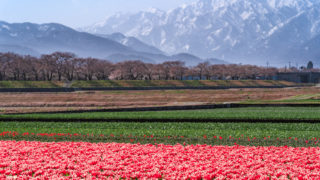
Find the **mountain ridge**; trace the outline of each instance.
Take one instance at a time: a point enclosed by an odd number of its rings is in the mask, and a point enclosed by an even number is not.
[[[127,37],[118,33],[119,34],[104,35],[108,38],[84,32],[80,32],[66,26],[56,23],[39,24],[29,23],[8,23],[0,20],[0,52],[13,52],[24,55],[40,56],[42,54],[49,54],[57,51],[70,52],[75,54],[80,57],[92,57],[109,60],[115,62],[127,60],[140,60],[149,63],[161,63],[165,61],[169,61],[178,60],[185,61],[187,66],[195,65],[206,60],[194,56],[193,58],[185,59],[178,55],[174,56],[169,56],[157,49],[144,43],[133,37]],[[212,59],[210,61],[212,64],[224,62]]]
[[[119,14],[109,17],[104,21],[93,26],[81,29],[88,32],[107,33],[120,32],[127,36],[132,36],[169,54],[182,53],[189,53],[204,58],[214,57],[225,60],[229,60],[235,63],[239,63],[264,64],[268,62],[275,65],[283,65],[290,61],[305,62],[301,48],[298,48],[315,37],[320,34],[320,1],[308,0],[286,0],[282,1],[272,0],[234,0],[230,1],[218,0],[198,0],[198,1],[167,11],[156,10],[150,11],[143,11],[131,14]],[[309,60],[317,61],[320,57],[316,54],[310,54]],[[293,57],[292,52],[300,49],[301,54]],[[320,44],[316,44],[314,48],[320,47]]]

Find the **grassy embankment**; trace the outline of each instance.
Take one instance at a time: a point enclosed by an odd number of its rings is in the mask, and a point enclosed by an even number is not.
[[[71,83],[55,81],[50,82],[46,81],[0,81],[0,88],[60,88],[64,87],[81,88],[88,88],[111,87],[181,87],[216,86],[277,86],[291,86],[296,84],[294,83],[283,81],[261,80],[200,80],[202,81],[192,80],[183,81],[177,80],[168,80],[170,81],[160,80],[145,81],[135,80],[125,80],[121,81],[115,80],[111,80],[101,81],[95,80],[93,81],[72,81]]]

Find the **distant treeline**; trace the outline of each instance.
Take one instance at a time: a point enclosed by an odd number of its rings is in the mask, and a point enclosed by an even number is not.
[[[30,56],[23,56],[12,53],[0,53],[0,80],[48,81],[57,80],[59,81],[66,80],[70,81],[75,80],[136,80],[180,80],[188,78],[189,79],[217,79],[232,79],[236,80],[241,79],[256,79],[260,78],[265,79],[271,79],[278,72],[282,70],[271,67],[260,67],[252,65],[238,65],[234,64],[226,65],[212,65],[208,62],[200,63],[196,66],[192,67],[186,67],[184,62],[180,61],[169,61],[159,64],[155,64],[145,63],[139,60],[133,61],[126,61],[115,63],[106,60],[102,60],[94,58],[77,58],[74,54],[65,52],[56,52],[51,54],[43,55],[39,58]]]

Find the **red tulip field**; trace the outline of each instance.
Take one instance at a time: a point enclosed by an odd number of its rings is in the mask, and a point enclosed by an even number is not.
[[[34,178],[39,179],[153,179],[271,179],[318,179],[320,174],[320,148],[313,148],[274,147],[226,146],[192,145],[187,146],[179,145],[146,144],[102,143],[70,142],[34,142],[22,141],[18,142],[14,141],[0,141],[0,179],[7,179],[13,178],[26,179]]]
[[[205,117],[212,111],[182,111],[146,112],[151,118],[156,115],[194,117],[194,122],[161,122],[161,118],[154,122],[138,121],[144,113],[125,114],[129,117],[137,117],[136,122],[116,121],[97,121],[93,119],[89,121],[67,121],[68,115],[65,122],[50,120],[36,120],[24,121],[17,119],[0,121],[0,179],[118,179],[164,179],[197,179],[201,180],[236,179],[320,179],[320,123],[313,117],[319,117],[320,109],[316,107],[295,107],[291,108],[248,108],[213,110],[214,114],[223,114],[250,115],[250,117],[265,117],[269,114],[276,117],[265,122],[241,122],[241,118],[236,122],[205,122],[197,121],[197,117]],[[281,118],[293,119],[284,123],[276,122]],[[85,113],[74,116],[87,117]],[[305,117],[309,118],[307,122],[299,117]]]

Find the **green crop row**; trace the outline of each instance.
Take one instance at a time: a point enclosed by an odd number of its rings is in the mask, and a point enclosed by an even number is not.
[[[225,145],[232,146],[236,145],[253,146],[282,146],[305,147],[318,147],[320,146],[318,138],[303,139],[293,138],[282,139],[278,138],[268,138],[270,137],[260,138],[245,137],[235,138],[230,136],[226,137],[217,136],[209,137],[205,135],[202,137],[195,138],[191,138],[180,136],[168,136],[164,137],[150,136],[125,136],[121,135],[119,136],[99,134],[85,134],[87,135],[79,134],[42,134],[32,134],[11,132],[5,135],[0,135],[0,140],[23,141],[32,141],[55,142],[80,142],[103,143],[124,143],[157,144],[169,144],[173,145],[177,144],[188,145],[202,144],[211,145]]]
[[[202,137],[204,134],[210,137],[214,136],[231,137],[251,137],[262,138],[270,136],[274,138],[287,138],[291,137],[304,138],[309,138],[320,137],[320,124],[298,123],[149,123],[119,122],[0,122],[0,132],[11,131],[15,131],[21,133],[27,132],[38,133],[58,133],[101,134],[127,135],[137,136],[152,135],[160,137],[169,136],[182,136],[192,138]]]
[[[46,114],[34,114],[12,115],[0,115],[0,119],[21,119],[44,120],[54,119],[69,120],[75,119],[80,120],[93,120],[97,119],[112,120],[137,120],[135,121],[144,120],[146,121],[151,120],[173,120],[191,120],[195,122],[202,120],[237,120],[241,121],[242,120],[284,120],[292,121],[299,120],[320,120],[320,107],[253,107],[249,108],[226,108],[222,109],[202,110],[193,110],[171,111],[155,111],[133,112],[99,112],[77,113],[68,113]]]
[[[243,145],[283,145],[300,146],[304,145],[305,141],[313,142],[306,145],[311,146],[318,146],[317,142],[320,136],[320,124],[298,123],[141,123],[119,122],[0,122],[0,140],[28,140],[51,141],[77,141],[100,142],[108,142],[159,143],[174,144],[178,143],[197,144],[230,145],[235,143]],[[16,132],[20,135],[12,136],[7,136],[1,135],[1,132]],[[53,134],[62,133],[67,135],[65,136],[36,135],[40,133]],[[22,136],[23,133],[28,133],[28,136]]]

